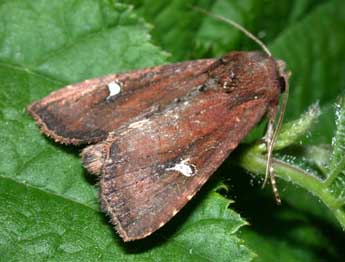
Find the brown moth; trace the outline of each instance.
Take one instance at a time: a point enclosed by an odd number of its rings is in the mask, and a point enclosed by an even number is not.
[[[287,75],[284,71],[283,62],[274,60],[269,54],[257,52],[232,52],[216,60],[212,59],[192,61],[160,66],[97,78],[65,87],[28,106],[28,112],[33,116],[44,134],[61,143],[68,144],[94,144],[85,148],[81,154],[84,165],[89,172],[99,175],[100,195],[102,206],[111,219],[121,237],[126,241],[141,239],[149,235],[167,223],[196,193],[254,126],[266,115],[270,121],[266,138],[269,146],[274,139],[272,128],[277,111],[280,95],[287,85]],[[268,164],[272,184],[277,198],[273,175]]]

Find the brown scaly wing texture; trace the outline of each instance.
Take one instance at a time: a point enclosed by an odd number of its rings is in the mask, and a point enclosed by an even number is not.
[[[206,69],[214,60],[211,59],[207,60],[200,60],[160,66],[135,71],[127,73],[111,75],[86,81],[65,87],[52,93],[41,100],[35,102],[28,106],[28,111],[35,119],[41,128],[43,133],[52,138],[57,142],[68,144],[81,144],[98,142],[106,138],[109,132],[114,130],[124,123],[135,121],[136,118],[149,115],[155,112],[178,97],[183,96],[190,91],[190,85],[186,85],[186,79],[193,79],[196,85],[201,81],[205,81],[197,76]],[[117,94],[112,96],[109,87],[111,83],[120,89]]]
[[[127,130],[122,133],[117,133],[106,141],[109,147],[106,153],[105,164],[100,182],[102,206],[107,211],[121,236],[126,241],[142,238],[150,234],[162,226],[168,221],[188,202],[249,131],[262,117],[265,113],[268,105],[264,99],[252,100],[239,105],[233,106],[222,97],[209,97],[208,101],[195,101],[182,111],[174,110],[165,115],[135,123]]]
[[[206,73],[208,78],[204,83],[202,88],[196,87],[186,96],[168,106],[158,114],[155,114],[124,126],[112,132],[106,140],[96,145],[87,147],[82,153],[84,164],[89,171],[102,174],[100,181],[102,206],[109,215],[118,232],[125,241],[129,241],[143,238],[155,231],[168,221],[189,201],[230,153],[265,114],[273,107],[277,106],[280,94],[277,68],[275,62],[256,53],[232,53],[213,64]]]

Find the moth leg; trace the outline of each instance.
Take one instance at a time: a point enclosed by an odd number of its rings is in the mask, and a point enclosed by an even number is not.
[[[281,201],[277,187],[276,182],[274,170],[272,166],[272,155],[275,138],[277,130],[274,130],[274,124],[277,113],[277,107],[270,107],[268,114],[267,112],[268,118],[268,124],[266,133],[264,139],[266,144],[267,150],[267,156],[266,171],[265,178],[263,183],[262,188],[264,188],[267,182],[268,178],[270,178],[270,180],[272,188],[277,204],[281,204]]]

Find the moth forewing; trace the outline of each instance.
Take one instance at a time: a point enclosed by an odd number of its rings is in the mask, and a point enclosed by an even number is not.
[[[84,164],[88,169],[92,169],[93,161],[97,161],[97,169],[102,173],[100,181],[102,206],[110,216],[122,238],[126,241],[144,238],[165,224],[189,201],[231,152],[266,113],[277,107],[280,93],[279,72],[276,62],[271,58],[256,52],[233,52],[216,61],[201,73],[194,77],[182,79],[185,84],[191,86],[190,91],[149,116],[144,116],[133,122],[126,123],[112,132],[105,141],[87,148],[82,153]],[[165,88],[163,81],[161,88]]]
[[[206,69],[214,60],[210,59],[190,61],[174,64],[164,65],[143,69],[121,74],[115,74],[83,81],[83,82],[67,86],[52,93],[46,97],[33,103],[28,106],[27,110],[35,119],[44,134],[52,138],[57,142],[68,144],[89,144],[105,140],[109,133],[125,123],[131,122],[140,115],[144,116],[151,114],[157,110],[160,106],[163,107],[175,99],[188,93],[191,87],[182,83],[186,79],[193,78],[197,85],[198,78],[196,76],[205,71]]]

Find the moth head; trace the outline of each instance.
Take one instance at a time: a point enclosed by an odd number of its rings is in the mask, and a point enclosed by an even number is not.
[[[291,72],[290,71],[286,71],[286,63],[282,60],[274,60],[276,61],[277,69],[278,67],[279,78],[278,78],[280,90],[281,90],[281,93],[283,93],[286,91],[288,84],[288,80],[291,74]]]
[[[267,101],[270,105],[270,112],[267,113],[269,120],[268,131],[273,130],[274,121],[277,115],[277,109],[279,102],[280,94],[283,94],[283,98],[280,105],[277,122],[274,132],[267,132],[267,136],[271,136],[267,139],[268,153],[268,158],[266,168],[266,174],[263,186],[264,187],[269,176],[270,177],[273,190],[277,203],[281,203],[275,181],[273,169],[271,165],[272,159],[273,146],[277,138],[282,122],[288,98],[289,89],[288,80],[291,72],[285,72],[285,63],[280,60],[274,60],[270,51],[264,43],[241,25],[230,19],[213,14],[201,8],[193,8],[198,11],[230,25],[236,28],[259,45],[262,49],[264,53],[254,52],[235,52],[227,55],[219,60],[222,63],[230,65],[230,78],[234,81],[236,74],[231,68],[236,68],[236,65],[231,65],[231,62],[236,61],[236,56],[242,68],[237,68],[240,73],[237,73],[237,76],[242,76],[247,88],[252,94],[255,99],[259,97],[259,95],[269,99]],[[227,83],[227,76],[223,78],[223,86],[225,90],[231,92],[232,88],[236,86],[243,86],[240,80],[236,80],[241,83],[234,84],[235,81],[229,86]],[[230,60],[235,57],[235,59]]]
[[[218,63],[215,63],[214,67],[209,70],[210,79],[215,79],[218,86],[222,88],[225,92],[230,93],[235,90],[241,89],[242,94],[248,93],[248,96],[264,97],[273,99],[272,103],[277,102],[282,91],[285,90],[287,76],[284,72],[283,61],[276,62],[273,58],[262,52],[240,52],[236,51],[227,54],[219,59]]]
[[[248,58],[258,65],[268,66],[266,67],[270,69],[270,68],[279,69],[275,71],[278,73],[278,77],[273,77],[276,82],[275,87],[276,85],[282,94],[286,89],[288,81],[290,74],[285,72],[285,63],[280,60],[273,60],[271,52],[269,49],[261,40],[252,33],[245,28],[240,24],[231,19],[211,13],[206,10],[199,7],[192,7],[196,11],[202,13],[215,19],[223,22],[237,29],[260,46],[263,52],[247,52],[245,55],[245,52],[242,52],[243,56],[241,57],[244,59]],[[224,80],[223,86],[226,87],[228,86],[228,80],[234,82],[236,75],[233,71],[230,71],[229,77]],[[252,74],[252,78],[259,79],[265,79],[265,73],[262,78],[262,75],[257,71],[258,75]],[[228,59],[233,53],[230,54],[220,59],[225,62],[232,59]],[[231,90],[231,87],[234,85],[233,82],[228,90]],[[249,72],[252,73],[253,72],[249,68]],[[255,69],[260,69],[260,67],[256,67]],[[238,64],[243,64],[242,62]],[[271,79],[270,77],[267,79]],[[240,52],[235,52],[236,53]]]

